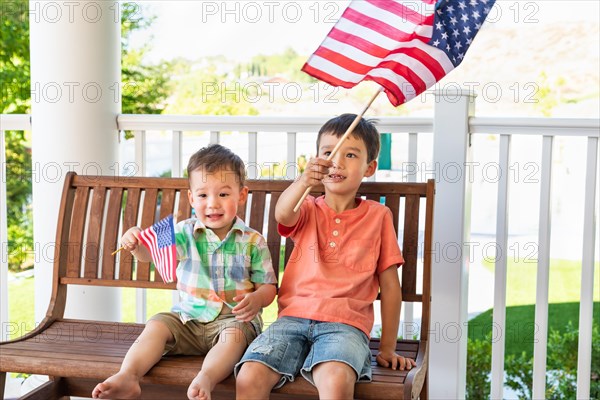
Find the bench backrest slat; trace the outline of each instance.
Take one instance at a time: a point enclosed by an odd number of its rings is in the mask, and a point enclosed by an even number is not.
[[[141,192],[140,188],[126,188],[126,203],[123,212],[122,229],[119,236],[132,227],[137,225]],[[127,281],[132,279],[133,273],[133,258],[129,252],[123,251],[118,254],[119,258],[119,274],[118,279]],[[111,256],[111,261],[114,262],[114,257]]]
[[[70,232],[68,244],[67,272],[67,276],[72,277],[80,277],[80,270],[82,251],[82,243],[87,212],[87,206],[90,188],[88,187],[77,187],[75,194],[75,198],[73,206],[73,209],[80,211],[73,213],[71,220]]]
[[[142,208],[142,217],[139,226],[146,228],[152,225],[156,222],[156,215],[158,195],[158,190],[155,188],[149,188],[144,191],[144,196]],[[136,275],[136,279],[139,281],[150,281],[150,263],[146,262],[137,262]]]
[[[264,222],[264,218],[266,199],[266,192],[260,191],[262,192],[252,192],[252,204],[250,212],[250,222],[249,220],[250,227],[261,233],[263,232]]]
[[[104,232],[104,236],[102,256],[102,271],[101,275],[102,279],[113,279],[115,275],[115,265],[112,254],[114,248],[118,247],[119,231],[120,219],[122,211],[123,192],[123,188],[111,188],[106,219],[106,223]]]
[[[152,272],[150,263],[135,262],[128,251],[123,251],[114,256],[110,254],[121,245],[117,241],[126,230],[133,226],[147,227],[170,214],[174,214],[176,220],[188,219],[192,213],[188,198],[188,181],[184,178],[140,178],[80,176],[69,173],[63,195],[61,215],[57,235],[60,246],[56,253],[55,263],[59,284],[89,284],[93,285],[175,289],[175,283],[164,283],[158,274]],[[378,202],[383,201],[392,212],[394,227],[399,235],[405,263],[402,269],[402,300],[420,302],[429,298],[430,290],[431,235],[433,212],[434,183],[376,183],[368,182],[361,185],[358,195]],[[275,205],[290,181],[255,181],[247,181],[250,188],[249,218],[244,218],[251,227],[264,234],[277,272],[280,264],[285,265],[290,256],[294,245],[292,240],[280,238],[275,219]],[[423,307],[424,328],[428,329],[429,302],[425,301]],[[421,217],[422,198],[426,198],[425,222]],[[318,186],[311,194],[315,196],[322,194],[323,188]],[[247,217],[245,207],[240,209],[239,217]],[[284,259],[281,260],[282,244]]]
[[[106,187],[96,187],[93,191],[89,219],[85,249],[84,277],[89,278],[97,278],[99,254],[101,240],[102,222],[104,211],[106,191]]]
[[[402,286],[406,288],[406,292],[412,294],[416,294],[417,263],[418,249],[418,233],[420,197],[416,195],[407,195],[405,202],[404,227],[403,243],[402,250],[405,262],[402,268]]]

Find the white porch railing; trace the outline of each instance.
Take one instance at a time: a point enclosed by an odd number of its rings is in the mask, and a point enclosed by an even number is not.
[[[535,322],[538,329],[534,346],[534,367],[533,398],[545,397],[546,357],[548,325],[548,300],[551,218],[550,207],[552,174],[553,144],[556,136],[572,136],[587,137],[585,191],[580,195],[584,215],[582,261],[582,279],[580,305],[577,398],[589,398],[590,382],[592,316],[595,248],[595,214],[598,155],[598,143],[600,124],[598,119],[494,118],[476,118],[468,120],[469,133],[474,134],[498,135],[500,140],[499,168],[502,173],[498,181],[498,199],[495,240],[499,249],[508,249],[508,219],[510,182],[508,173],[510,166],[512,137],[516,135],[534,135],[542,137],[542,153],[539,224],[538,233],[538,256]],[[144,174],[147,166],[147,147],[145,138],[148,131],[169,131],[173,141],[170,150],[172,176],[181,176],[185,131],[210,131],[209,140],[212,144],[221,141],[223,131],[239,131],[247,133],[247,161],[250,166],[259,164],[259,132],[278,132],[286,136],[287,146],[283,154],[288,164],[296,163],[298,137],[305,132],[316,132],[327,118],[235,117],[173,116],[151,115],[120,115],[117,128],[135,132],[135,159],[139,174]],[[419,134],[433,132],[433,120],[428,118],[381,118],[378,127],[381,132],[408,134],[408,154],[406,160],[412,166],[402,178],[411,181],[417,180],[420,165],[417,156]],[[8,321],[7,271],[6,246],[7,239],[6,222],[6,173],[3,172],[0,189],[1,236],[3,256],[0,268],[0,323]],[[496,256],[494,287],[494,325],[506,333],[506,292],[507,250]],[[505,335],[501,335],[492,345],[492,399],[503,398]],[[5,130],[31,130],[29,115],[0,115],[0,132],[3,139]],[[137,320],[145,320],[145,301],[143,292],[138,292]],[[258,178],[257,168],[249,168],[249,178]],[[5,167],[4,142],[0,148],[3,171]],[[406,319],[412,320],[412,310],[408,309],[404,311]],[[287,178],[293,178],[293,169],[287,171]]]

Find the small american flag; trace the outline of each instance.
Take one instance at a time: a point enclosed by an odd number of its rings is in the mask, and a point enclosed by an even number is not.
[[[157,271],[165,283],[175,282],[176,276],[175,272],[177,264],[174,226],[173,215],[169,216],[159,221],[150,227],[144,230],[140,234],[140,241],[150,252]]]
[[[384,88],[391,103],[395,106],[402,104],[422,93],[460,64],[469,46],[492,8],[495,0],[441,0],[434,4],[433,0],[353,0],[323,42],[303,67],[303,71],[316,78],[335,86],[350,88],[364,80],[375,81]]]

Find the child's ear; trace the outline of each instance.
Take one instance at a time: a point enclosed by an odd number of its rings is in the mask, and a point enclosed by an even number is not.
[[[372,160],[372,161],[368,163],[368,167],[364,175],[366,177],[370,177],[376,172],[377,166],[377,160]]]
[[[248,197],[249,189],[247,186],[245,186],[240,189],[239,205],[244,205],[246,202]]]
[[[189,188],[187,193],[188,195],[188,200],[191,206],[193,207],[193,197],[192,193],[190,189]]]

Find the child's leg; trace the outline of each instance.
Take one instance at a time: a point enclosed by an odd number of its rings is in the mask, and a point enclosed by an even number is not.
[[[268,399],[272,388],[281,380],[281,375],[262,363],[249,361],[243,364],[236,379],[236,400],[251,400]]]
[[[318,364],[312,371],[314,382],[318,390],[320,399],[330,399],[334,400],[341,399],[353,399],[355,384],[357,380],[356,372],[348,365],[340,362],[331,361]]]
[[[149,320],[143,331],[127,352],[120,369],[118,373],[110,377],[95,387],[92,393],[92,398],[136,398],[140,396],[141,392],[139,381],[143,375],[145,375],[151,367],[159,361],[164,351],[166,343],[173,340],[172,333],[165,324],[159,321]]]
[[[216,384],[228,377],[232,372],[235,365],[240,359],[248,345],[243,331],[237,328],[229,327],[222,331],[217,342],[206,355],[201,370],[189,386],[187,394],[189,399],[206,400],[210,400],[210,395]]]
[[[321,399],[353,399],[354,389],[356,381],[371,381],[371,352],[368,345],[369,340],[366,334],[354,327],[342,323],[316,322],[314,326],[312,340],[312,347],[304,362],[301,372],[306,379],[317,387]]]

